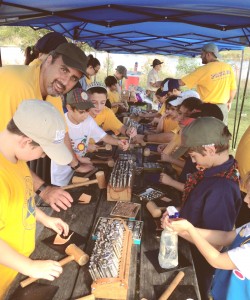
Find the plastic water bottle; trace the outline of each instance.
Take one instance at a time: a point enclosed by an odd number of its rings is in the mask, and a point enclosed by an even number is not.
[[[160,246],[158,258],[159,263],[162,268],[167,269],[173,268],[177,266],[178,264],[178,237],[177,233],[167,228],[165,228],[162,232],[160,242]],[[169,217],[170,218],[176,218],[180,215],[174,206],[168,206],[167,209]]]

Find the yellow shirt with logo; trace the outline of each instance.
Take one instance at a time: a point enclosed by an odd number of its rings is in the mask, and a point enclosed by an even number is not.
[[[116,135],[120,133],[120,130],[123,125],[117,118],[112,110],[105,106],[103,110],[94,118],[97,124],[105,131],[109,131],[109,130],[113,131]]]
[[[111,104],[115,103],[120,102],[120,96],[118,92],[116,91],[110,91],[109,89],[108,94],[108,98]],[[118,110],[118,106],[113,107],[111,108],[114,113],[116,114]]]
[[[32,176],[25,161],[19,161],[15,164],[9,161],[0,153],[0,239],[4,241],[19,253],[28,256],[32,253],[35,247],[35,232],[36,226],[35,207]],[[5,266],[0,264],[0,272],[1,276],[0,285],[0,299],[3,299],[5,293],[17,274],[18,272]],[[1,256],[4,257],[4,253],[1,252]]]
[[[250,157],[249,153],[250,145],[250,125],[241,138],[241,139],[237,147],[235,158],[238,162],[238,166],[241,178],[240,189],[245,192],[247,192],[244,184],[248,174],[249,174],[250,170]]]
[[[236,88],[235,74],[232,68],[229,64],[218,61],[207,63],[207,64],[198,68],[193,72],[185,76],[181,79],[189,89],[190,88],[196,87],[202,101],[205,102],[220,104],[224,104],[228,102],[230,97],[230,91],[235,90]]]
[[[1,101],[0,120],[0,131],[4,130],[16,111],[18,106],[23,100],[27,100],[34,99],[43,100],[40,89],[40,85],[39,81],[40,77],[40,68],[41,62],[39,61],[35,61],[32,66],[7,66],[0,68],[0,97]],[[56,107],[61,113],[64,118],[64,114],[62,106],[62,101],[60,97],[55,97],[49,96],[45,99]]]

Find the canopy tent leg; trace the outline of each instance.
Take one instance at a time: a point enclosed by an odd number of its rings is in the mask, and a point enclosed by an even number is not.
[[[234,150],[235,140],[235,136],[236,126],[238,110],[239,100],[239,96],[241,81],[242,71],[243,67],[244,55],[244,48],[242,51],[241,59],[240,72],[238,81],[237,94],[236,104],[235,111],[234,120],[233,135],[232,139],[232,143],[231,147],[233,151]]]
[[[242,98],[241,106],[239,115],[239,119],[237,124],[237,128],[234,141],[234,145],[233,146],[235,150],[236,146],[238,134],[241,118],[242,113],[244,105],[246,94],[248,84],[248,80],[250,71],[250,58],[249,61],[247,75],[245,85]]]

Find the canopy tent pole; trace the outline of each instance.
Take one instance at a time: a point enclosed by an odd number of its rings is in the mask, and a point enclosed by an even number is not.
[[[238,81],[237,94],[236,104],[235,111],[234,120],[233,135],[232,140],[232,144],[231,146],[232,150],[236,150],[234,149],[235,139],[235,134],[237,118],[238,110],[239,101],[239,97],[241,81],[242,72],[244,59],[244,50],[243,48],[241,57],[240,72]]]
[[[109,71],[110,59],[109,52],[107,52],[107,77],[109,75]]]
[[[2,67],[2,63],[1,52],[1,46],[0,48],[0,67]]]
[[[238,121],[236,133],[234,141],[234,148],[235,150],[237,139],[238,133],[241,119],[242,111],[243,111],[244,103],[246,95],[247,88],[248,84],[248,80],[250,71],[250,58],[249,61],[247,74],[244,90],[242,98],[241,106],[239,116],[239,121]]]

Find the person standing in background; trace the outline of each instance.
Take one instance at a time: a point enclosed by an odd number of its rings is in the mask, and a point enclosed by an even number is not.
[[[37,62],[42,63],[47,57],[49,53],[57,48],[60,44],[67,43],[67,39],[62,35],[59,33],[55,32],[51,32],[47,34],[46,34],[38,40],[36,44],[33,46],[28,46],[25,51],[25,65],[32,65],[39,63]]]
[[[230,65],[224,62],[218,60],[220,56],[218,48],[215,44],[211,43],[205,45],[202,49],[201,55],[202,63],[205,65],[198,68],[193,72],[189,74],[178,80],[181,86],[185,85],[191,89],[195,86],[201,98],[204,103],[212,103],[218,105],[222,111],[224,116],[224,122],[227,126],[228,118],[228,112],[230,111],[232,103],[236,93],[236,84],[234,71]]]
[[[154,59],[153,62],[153,64],[151,66],[153,67],[149,73],[148,72],[147,81],[147,94],[150,99],[155,102],[156,100],[155,93],[159,87],[159,80],[160,82],[159,74],[158,74],[161,69],[162,62],[158,59]]]
[[[90,85],[92,81],[91,82],[91,77],[96,75],[100,69],[100,61],[91,54],[88,57],[86,73],[87,73],[87,76],[83,76],[79,81],[79,82],[81,85],[82,89],[86,90],[88,85]]]

